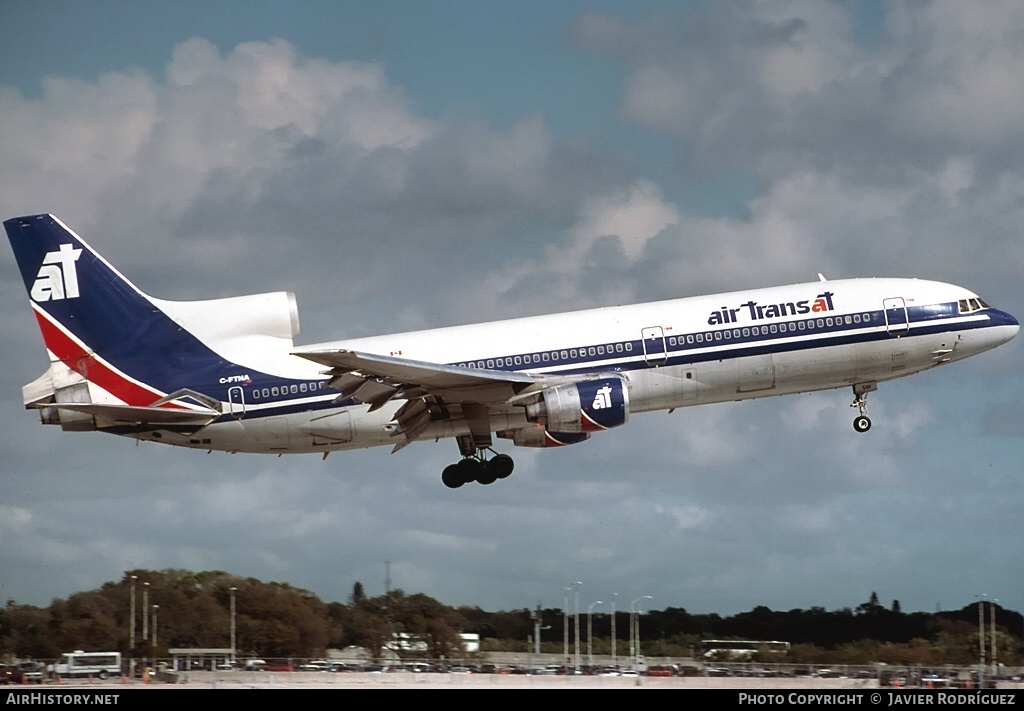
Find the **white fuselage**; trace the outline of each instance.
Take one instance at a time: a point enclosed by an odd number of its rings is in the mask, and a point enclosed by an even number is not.
[[[924,280],[879,278],[828,281],[436,329],[317,344],[296,351],[341,349],[468,368],[550,375],[615,374],[627,381],[631,411],[640,412],[881,382],[980,353],[1009,340],[1019,329],[1012,317],[978,303],[976,294],[957,286]],[[397,399],[372,412],[366,404],[332,404],[337,393],[311,386],[324,380],[322,367],[291,355],[285,376],[309,378],[310,390],[285,395],[255,386],[229,395],[225,384],[224,411],[235,415],[209,425],[195,435],[141,433],[140,438],[205,449],[254,452],[321,452],[395,444],[393,418],[404,401]],[[417,434],[419,440],[467,435],[468,423],[456,414]],[[491,431],[515,430],[528,425],[524,409],[512,405],[491,416]],[[243,367],[280,369],[285,354],[264,352],[236,362]]]

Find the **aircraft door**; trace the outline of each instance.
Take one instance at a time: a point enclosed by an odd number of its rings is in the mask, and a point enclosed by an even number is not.
[[[245,406],[244,391],[242,387],[234,386],[228,389],[228,401],[230,413],[237,419],[243,419],[245,412]]]
[[[654,366],[663,365],[667,360],[667,352],[663,328],[659,326],[647,327],[642,329],[642,340],[645,359],[648,364]]]
[[[891,336],[898,337],[906,334],[909,329],[909,321],[905,301],[902,297],[884,298],[883,305],[887,330]]]

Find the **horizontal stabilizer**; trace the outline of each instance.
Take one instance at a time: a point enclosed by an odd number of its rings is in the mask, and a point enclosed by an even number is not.
[[[206,409],[198,410],[172,409],[168,408],[90,403],[50,403],[30,406],[34,408],[54,408],[68,410],[85,414],[104,420],[125,424],[125,423],[164,426],[204,426],[211,423],[221,415],[218,411]]]

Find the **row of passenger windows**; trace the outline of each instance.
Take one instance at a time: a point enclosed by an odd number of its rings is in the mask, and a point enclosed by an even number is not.
[[[571,349],[512,356],[511,357],[472,361],[457,364],[460,367],[487,369],[537,364],[570,360],[580,357],[612,355],[617,353],[632,352],[634,345],[630,342],[603,345],[604,344],[587,348]]]
[[[794,333],[845,325],[868,324],[872,321],[869,313],[832,317],[780,323],[691,334],[683,336],[672,336],[667,339],[669,346],[685,346],[782,333]],[[568,361],[579,358],[611,355],[633,351],[633,342],[619,343],[529,354],[459,363],[459,367],[489,369]]]
[[[792,322],[749,327],[703,333],[689,334],[685,336],[671,337],[668,340],[670,346],[682,346],[700,343],[774,334],[827,328],[835,326],[862,324],[870,323],[871,317],[869,313],[848,315],[844,317],[831,317]]]
[[[831,317],[715,331],[668,337],[668,343],[670,347],[687,346],[757,336],[813,330],[845,325],[867,324],[872,321],[869,313]],[[488,369],[563,362],[580,358],[620,354],[633,352],[634,346],[631,341],[593,346],[465,362],[457,364],[461,368]],[[326,387],[326,381],[293,384],[288,386],[257,389],[251,391],[252,398],[256,399],[315,392]],[[964,311],[964,302],[961,302],[961,311]],[[983,305],[978,308],[987,308]]]
[[[296,394],[311,392],[315,392],[326,387],[326,381],[320,381],[318,382],[303,382],[286,386],[267,388],[256,388],[251,391],[251,398],[256,399],[274,397],[281,395]]]

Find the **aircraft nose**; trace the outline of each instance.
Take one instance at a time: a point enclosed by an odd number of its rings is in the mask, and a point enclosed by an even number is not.
[[[1005,335],[1005,341],[1008,341],[1015,337],[1020,328],[1018,320],[1012,315],[1003,311],[995,310],[992,316],[994,323],[993,325],[1000,326],[1002,331]]]

